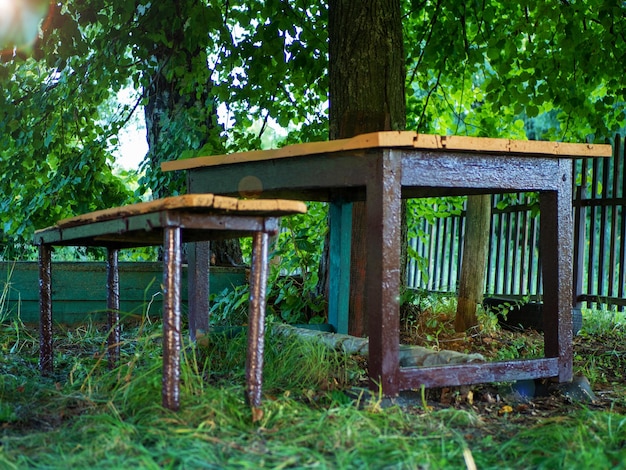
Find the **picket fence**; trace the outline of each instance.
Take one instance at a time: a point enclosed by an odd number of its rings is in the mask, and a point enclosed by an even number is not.
[[[612,141],[614,152],[611,158],[584,158],[574,160],[573,197],[574,246],[573,251],[574,304],[593,308],[611,308],[623,311],[626,307],[626,215],[623,210],[626,204],[626,171],[624,141],[618,134]],[[539,300],[542,294],[541,265],[539,246],[539,219],[537,195],[532,193],[498,194],[492,196],[492,215],[485,285],[485,294]],[[426,236],[409,240],[410,245],[422,261],[410,259],[407,271],[407,284],[411,287],[436,292],[455,292],[461,267],[465,213],[460,214],[438,219],[433,223],[421,220],[415,222]]]

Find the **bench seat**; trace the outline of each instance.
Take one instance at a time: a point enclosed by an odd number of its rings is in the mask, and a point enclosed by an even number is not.
[[[250,277],[248,348],[246,367],[246,398],[252,407],[260,406],[261,394],[268,242],[269,236],[278,232],[280,216],[307,212],[303,202],[276,199],[266,200],[246,200],[209,194],[188,194],[93,212],[62,220],[55,225],[35,232],[34,243],[39,246],[40,322],[40,349],[39,366],[44,375],[53,371],[52,323],[51,251],[53,246],[98,246],[107,248],[107,270],[108,354],[110,367],[117,365],[120,349],[118,253],[120,249],[147,246],[163,245],[163,378],[162,401],[164,407],[174,410],[179,408],[181,325],[181,280],[182,258],[182,243],[249,236],[253,238]]]

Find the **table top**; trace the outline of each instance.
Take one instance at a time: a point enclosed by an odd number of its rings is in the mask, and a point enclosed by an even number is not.
[[[241,152],[224,155],[207,156],[177,160],[162,163],[162,171],[188,170],[204,167],[311,155],[380,148],[409,148],[421,150],[506,154],[522,156],[548,156],[568,158],[597,157],[607,157],[612,155],[612,146],[607,144],[567,143],[562,142],[518,140],[460,136],[443,136],[417,133],[413,131],[384,131],[359,135],[352,138],[290,145],[276,149]]]
[[[277,199],[247,200],[210,194],[189,194],[185,195],[175,196],[139,203],[96,211],[61,220],[54,226],[35,231],[35,238],[44,232],[61,228],[65,229],[72,227],[121,218],[148,214],[163,211],[183,210],[213,214],[223,214],[277,216],[306,213],[306,204],[297,201]]]
[[[184,226],[183,242],[204,241],[224,236],[233,238],[247,236],[254,232],[274,233],[278,231],[277,217],[306,212],[306,205],[299,201],[275,199],[247,200],[209,194],[189,194],[97,211],[62,220],[55,225],[35,232],[33,240],[35,244],[82,246],[106,246],[120,248],[159,245],[163,243],[165,228],[169,226]],[[215,217],[212,221],[207,220],[207,216]]]

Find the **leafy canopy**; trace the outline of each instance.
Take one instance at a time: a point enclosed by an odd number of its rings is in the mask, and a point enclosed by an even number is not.
[[[623,64],[626,57],[626,5],[623,1],[611,0],[556,1],[526,0],[515,2],[478,0],[468,1],[414,0],[406,5],[405,33],[407,60],[409,127],[431,132],[443,132],[498,137],[533,138],[582,141],[590,136],[603,139],[624,126],[626,119],[624,108],[625,83],[622,78]]]
[[[221,125],[210,128],[187,109],[162,118],[171,132],[171,145],[159,149],[159,159],[259,147],[271,121],[289,130],[286,142],[324,139],[327,135],[327,17],[325,5],[298,0],[268,1],[163,0],[158,2],[146,0],[72,0],[52,4],[39,38],[26,53],[9,48],[2,51],[0,67],[0,117],[1,227],[5,243],[30,240],[34,227],[43,227],[64,216],[132,201],[151,188],[168,186],[152,159],[136,194],[132,194],[115,173],[111,151],[118,144],[117,135],[134,111],[147,103],[147,91],[158,72],[175,79],[179,92],[200,99],[199,106],[220,110]],[[408,127],[424,132],[571,140],[600,139],[624,126],[624,85],[621,66],[626,54],[626,25],[622,0],[505,1],[485,0],[402,0],[406,58]],[[116,94],[127,86],[140,92],[135,103],[118,103]]]

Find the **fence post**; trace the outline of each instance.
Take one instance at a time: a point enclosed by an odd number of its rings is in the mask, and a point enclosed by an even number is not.
[[[457,309],[455,320],[455,330],[460,333],[478,324],[476,316],[477,305],[482,302],[487,250],[489,242],[489,235],[491,207],[491,196],[487,195],[468,196],[466,215],[466,228],[464,240],[464,246]]]

